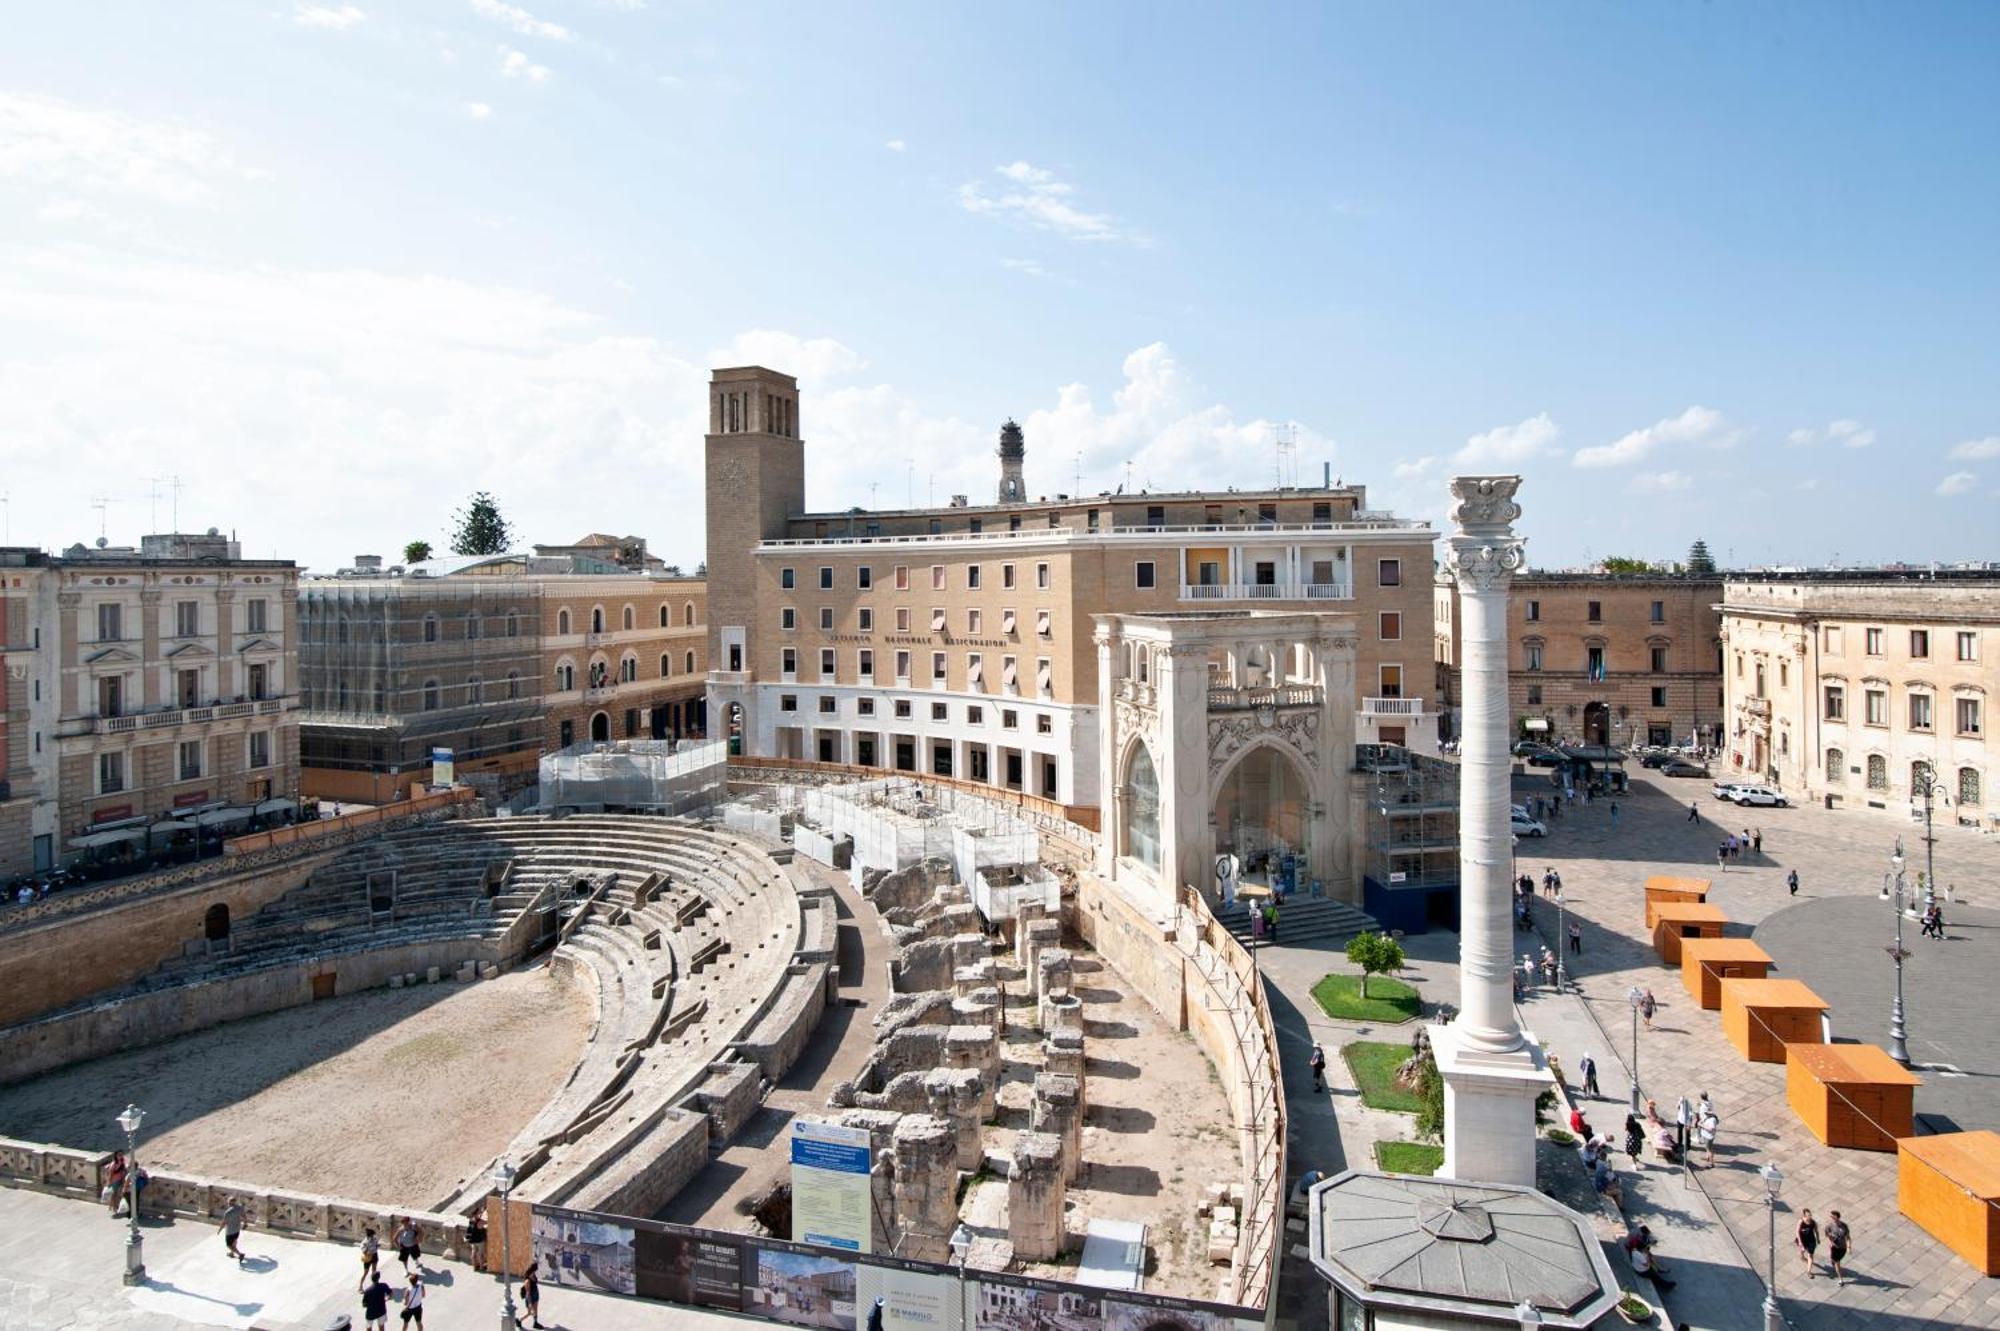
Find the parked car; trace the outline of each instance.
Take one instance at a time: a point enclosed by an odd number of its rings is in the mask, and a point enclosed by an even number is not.
[[[1541,822],[1516,812],[1511,821],[1511,829],[1514,835],[1535,838],[1545,837],[1547,831],[1546,826]]]
[[[1536,753],[1549,751],[1549,746],[1539,741],[1523,740],[1514,743],[1511,747],[1511,754],[1516,757],[1529,757]]]
[[[1527,765],[1531,767],[1554,768],[1562,765],[1565,760],[1561,754],[1553,750],[1544,748],[1527,756],[1526,761]]]
[[[1678,760],[1678,756],[1671,751],[1661,750],[1656,750],[1645,753],[1640,759],[1642,767],[1653,769],[1661,768],[1670,763]]]
[[[1705,766],[1680,759],[1674,759],[1665,763],[1658,769],[1663,776],[1686,778],[1705,778],[1711,775]]]
[[[1750,783],[1737,783],[1729,787],[1729,794],[1721,796],[1740,806],[1786,807],[1787,799],[1771,787]]]
[[[1712,788],[1712,796],[1717,800],[1728,800],[1732,799],[1734,791],[1739,783],[1728,781],[1717,781]]]

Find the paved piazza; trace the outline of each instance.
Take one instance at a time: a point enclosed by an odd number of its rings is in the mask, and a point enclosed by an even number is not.
[[[1747,1062],[1724,1040],[1718,1013],[1702,1011],[1687,995],[1676,972],[1659,962],[1643,926],[1643,880],[1656,873],[1709,877],[1712,901],[1755,936],[1775,960],[1774,975],[1802,978],[1831,1003],[1835,1038],[1886,1045],[1893,968],[1885,949],[1895,927],[1890,907],[1877,898],[1893,841],[1903,836],[1911,885],[1923,863],[1922,827],[1902,810],[1742,809],[1712,799],[1707,781],[1671,780],[1635,769],[1614,830],[1607,801],[1566,809],[1545,840],[1520,842],[1520,867],[1537,878],[1552,864],[1563,876],[1566,910],[1584,924],[1583,954],[1571,958],[1581,995],[1598,1025],[1602,1118],[1615,1126],[1630,1046],[1629,986],[1650,986],[1661,1005],[1652,1030],[1640,1033],[1639,1062],[1644,1093],[1669,1108],[1680,1093],[1711,1092],[1721,1117],[1717,1167],[1693,1175],[1757,1272],[1764,1270],[1767,1219],[1756,1169],[1773,1160],[1786,1176],[1780,1217],[1779,1290],[1791,1325],[1821,1331],[1868,1327],[2000,1326],[2000,1280],[1985,1278],[1897,1213],[1895,1155],[1823,1147],[1794,1116],[1785,1099],[1783,1066]],[[2000,968],[2000,842],[1954,825],[1937,827],[1937,877],[1955,888],[1944,942],[1922,939],[1914,922],[1906,923],[1906,1001],[1913,1062],[1949,1065],[1956,1072],[1927,1071],[1915,1105],[1935,1129],[2000,1127],[2000,1033],[1987,998]],[[1804,1278],[1786,1237],[1800,1207],[1841,1211],[1855,1232],[1849,1284]],[[1714,852],[1727,830],[1762,829],[1763,853],[1720,873]],[[1549,938],[1555,937],[1555,907],[1542,898],[1535,919]],[[1515,778],[1517,796],[1548,791],[1546,780]],[[1581,1053],[1550,1037],[1551,1051],[1572,1067]],[[1786,874],[1795,868],[1802,882],[1796,899],[1787,894]],[[1699,823],[1687,819],[1691,800],[1701,809]]]

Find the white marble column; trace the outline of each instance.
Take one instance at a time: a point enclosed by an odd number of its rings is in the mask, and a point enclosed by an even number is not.
[[[1507,604],[1512,575],[1522,564],[1522,541],[1513,533],[1519,477],[1458,477],[1452,480],[1454,533],[1447,539],[1447,560],[1457,582],[1461,620],[1463,733],[1460,757],[1460,1015],[1451,1025],[1432,1028],[1433,1046],[1446,1086],[1446,1175],[1480,1182],[1534,1183],[1534,1099],[1549,1080],[1544,1056],[1531,1035],[1521,1029],[1512,998],[1510,763],[1508,744]]]

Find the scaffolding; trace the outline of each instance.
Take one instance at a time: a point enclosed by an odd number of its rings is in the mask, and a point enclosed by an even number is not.
[[[674,815],[695,813],[723,799],[726,788],[727,744],[721,741],[697,743],[668,740],[631,740],[578,744],[540,758],[540,811],[640,810]]]
[[[1457,765],[1394,746],[1357,745],[1357,768],[1374,776],[1367,798],[1367,877],[1387,887],[1454,887],[1459,881],[1459,808]]]

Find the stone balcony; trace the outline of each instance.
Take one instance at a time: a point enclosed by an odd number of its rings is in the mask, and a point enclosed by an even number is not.
[[[1187,601],[1234,600],[1350,600],[1354,597],[1352,584],[1339,582],[1317,583],[1276,582],[1272,583],[1239,583],[1183,584],[1180,588],[1180,600]]]
[[[1268,687],[1212,687],[1207,690],[1207,707],[1210,712],[1251,710],[1267,708],[1311,707],[1321,705],[1321,689],[1314,685],[1288,684]]]
[[[295,707],[297,698],[283,697],[127,713],[113,716],[89,715],[65,718],[59,725],[59,735],[66,737],[93,733],[116,734],[170,728],[249,717],[275,715]]]
[[[1361,711],[1365,714],[1373,716],[1397,716],[1412,717],[1425,715],[1424,699],[1403,697],[1364,697]]]

